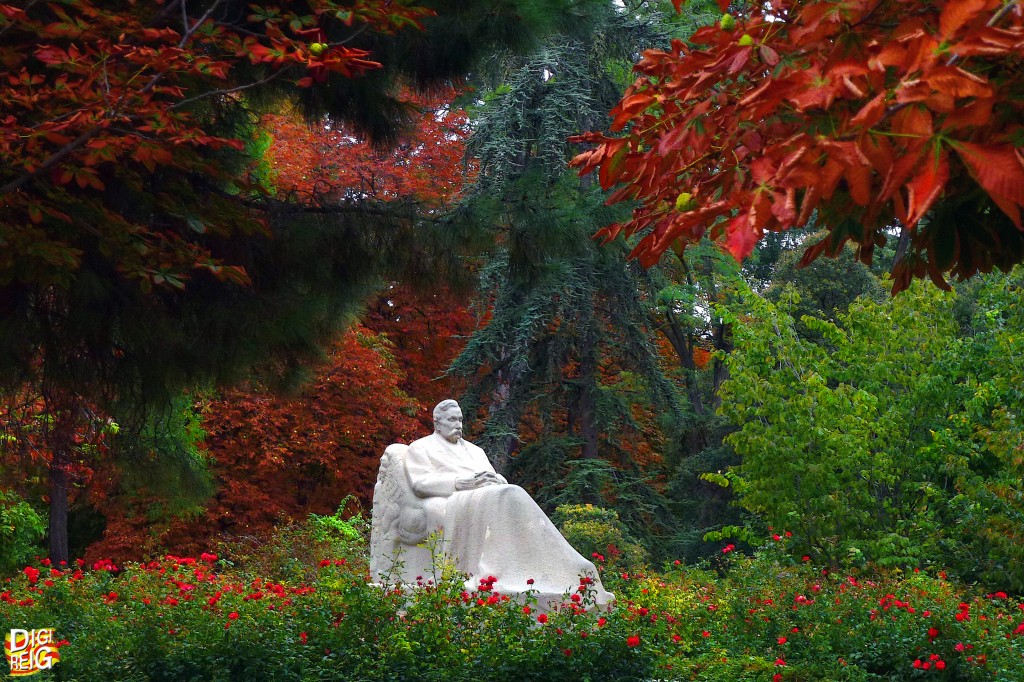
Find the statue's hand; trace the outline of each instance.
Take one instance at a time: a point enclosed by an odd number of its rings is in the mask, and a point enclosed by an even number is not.
[[[494,472],[486,471],[476,473],[473,477],[458,479],[456,481],[456,490],[469,490],[479,488],[488,485],[501,484],[502,480]]]

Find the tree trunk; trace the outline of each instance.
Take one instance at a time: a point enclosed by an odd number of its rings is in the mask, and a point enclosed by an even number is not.
[[[580,436],[582,440],[582,459],[598,459],[599,426],[598,419],[598,342],[600,332],[595,321],[593,292],[591,293],[580,315],[578,323],[583,332],[579,347],[580,360],[579,379],[580,388],[578,409],[580,417]]]
[[[597,414],[597,353],[592,340],[588,338],[581,361],[580,372],[580,381],[581,385],[579,406],[580,420],[580,435],[583,442],[582,455],[583,459],[598,459],[599,428]]]
[[[721,402],[719,391],[720,386],[728,377],[728,370],[722,358],[716,357],[713,366],[711,403],[713,408],[717,408]],[[714,325],[713,338],[714,349],[728,354],[732,349],[732,338],[730,326],[720,319]],[[714,265],[710,258],[705,258],[705,267],[707,271],[709,286],[709,301],[713,303],[719,301],[719,294],[716,286]]]
[[[71,452],[74,445],[74,410],[67,407],[57,408],[54,414],[55,422],[49,437],[49,446],[52,454],[49,469],[49,522],[48,526],[49,548],[49,557],[54,566],[59,566],[61,562],[70,562],[68,533],[69,495],[71,480],[70,470],[72,461]]]
[[[728,370],[723,359],[716,357],[713,368],[713,373],[712,398],[714,407],[717,408],[721,403],[721,398],[719,392],[720,387],[728,377]],[[714,335],[714,346],[716,351],[722,351],[726,354],[730,353],[733,348],[731,329],[730,326],[722,321],[719,322]]]
[[[903,226],[901,226],[893,263],[893,269],[903,260],[909,247],[912,235],[910,230]]]
[[[694,354],[698,343],[695,336],[683,330],[675,314],[671,309],[667,309],[665,314],[667,323],[660,328],[675,351],[685,372],[686,392],[695,415],[699,418],[698,422],[688,428],[684,437],[688,453],[696,454],[708,446],[708,434],[705,425],[707,411],[697,381],[697,371]]]
[[[488,421],[492,425],[499,425],[507,434],[497,438],[488,453],[491,462],[497,473],[504,475],[507,473],[513,453],[515,452],[517,441],[514,435],[516,425],[511,404],[512,382],[504,370],[499,370],[497,384],[494,394],[494,398],[488,407]]]
[[[694,356],[696,341],[692,334],[684,332],[674,312],[670,309],[665,311],[667,324],[661,328],[663,332],[675,351],[685,371],[686,388],[688,397],[695,414],[703,416],[706,412],[696,379],[696,366]]]

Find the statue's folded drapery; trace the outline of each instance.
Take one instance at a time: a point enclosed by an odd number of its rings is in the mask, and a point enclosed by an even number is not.
[[[531,589],[536,590],[539,605],[558,602],[567,590],[574,591],[583,575],[598,576],[594,565],[578,553],[566,540],[526,491],[516,485],[491,485],[474,490],[454,493],[448,498],[444,524],[444,551],[454,561],[457,568],[474,576],[470,581],[489,576],[498,577],[494,588],[501,593],[520,593]],[[607,603],[611,598],[598,581],[596,585],[598,605]]]
[[[495,590],[505,595],[535,590],[542,609],[559,601],[564,593],[576,591],[582,576],[594,577],[597,604],[609,603],[613,596],[603,589],[594,566],[568,543],[528,493],[497,475],[481,448],[460,439],[453,444],[435,433],[406,447],[393,444],[385,453],[375,489],[371,571],[376,579],[399,579],[407,584],[431,575],[431,556],[421,543],[433,531],[442,535],[441,549],[457,569],[469,575],[466,588],[474,589],[481,578],[496,576]],[[468,489],[459,489],[480,471],[493,473],[495,482]],[[399,570],[392,569],[396,554],[402,563]]]

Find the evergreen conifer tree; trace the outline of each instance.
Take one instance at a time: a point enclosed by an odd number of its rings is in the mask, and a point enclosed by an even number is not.
[[[499,470],[511,471],[516,479],[532,487],[541,504],[561,502],[567,489],[587,502],[606,503],[603,493],[615,491],[620,515],[636,530],[656,516],[666,521],[664,500],[650,487],[619,437],[634,425],[627,392],[611,386],[609,376],[629,377],[630,389],[644,396],[629,398],[671,413],[678,408],[676,394],[659,366],[648,321],[650,300],[644,273],[623,260],[628,247],[622,240],[602,247],[588,237],[614,216],[597,187],[566,170],[572,151],[567,137],[602,123],[609,104],[619,97],[629,63],[644,46],[663,38],[656,13],[637,13],[610,2],[600,5],[589,22],[553,36],[526,59],[505,53],[487,62],[477,75],[487,93],[475,108],[475,129],[468,148],[479,164],[479,176],[452,221],[454,227],[479,226],[495,243],[481,269],[481,306],[489,312],[487,323],[473,336],[450,370],[471,381],[463,401],[468,411],[486,413],[481,442]],[[537,433],[535,442],[523,442],[526,427]]]

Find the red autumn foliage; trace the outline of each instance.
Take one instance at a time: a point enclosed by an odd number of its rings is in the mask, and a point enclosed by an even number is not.
[[[83,232],[103,243],[105,254],[121,273],[141,287],[182,287],[196,270],[244,283],[248,274],[196,238],[196,234],[243,235],[264,229],[261,216],[232,197],[203,191],[190,211],[181,206],[182,177],[199,177],[222,183],[231,173],[215,152],[243,148],[242,141],[216,131],[218,107],[228,108],[238,93],[271,82],[299,89],[321,84],[332,73],[352,79],[381,66],[367,51],[346,45],[351,37],[364,33],[386,35],[434,13],[429,9],[377,0],[356,0],[343,10],[329,0],[285,0],[272,7],[255,4],[229,17],[221,3],[96,3],[91,0],[71,0],[59,3],[0,4],[0,104],[0,217],[4,225],[0,262],[3,280],[62,285],[80,267],[85,254]],[[138,211],[134,201],[125,201],[124,191],[147,195],[153,209]],[[163,182],[150,183],[155,173],[166,177]],[[151,225],[153,213],[162,217]]]
[[[596,170],[602,187],[618,187],[610,200],[639,202],[630,221],[601,229],[600,238],[643,233],[632,254],[649,267],[669,248],[681,249],[709,234],[738,259],[747,257],[766,230],[780,231],[807,224],[814,212],[832,236],[806,250],[805,263],[825,252],[834,256],[848,239],[860,244],[860,257],[869,263],[875,247],[885,242],[885,231],[901,226],[906,236],[893,272],[899,291],[914,277],[929,276],[942,287],[947,270],[960,277],[1024,261],[1024,239],[1020,210],[1024,203],[1024,159],[1020,148],[1024,117],[1024,11],[1020,3],[997,0],[847,0],[773,0],[743,4],[742,13],[696,31],[689,44],[674,39],[669,50],[648,50],[634,68],[640,75],[613,111],[612,134],[588,133],[575,139],[598,144],[573,160],[584,174]],[[723,12],[730,2],[719,0]]]
[[[409,131],[395,148],[379,149],[341,126],[328,121],[313,126],[307,125],[296,113],[270,114],[263,117],[262,125],[274,138],[267,155],[275,174],[274,183],[280,192],[288,194],[305,203],[334,203],[345,199],[370,198],[380,200],[413,199],[431,206],[443,204],[462,187],[464,170],[473,170],[463,164],[465,141],[469,131],[467,114],[452,104],[457,93],[452,87],[431,95],[404,92],[402,99],[419,110]]]
[[[14,490],[27,499],[39,499],[48,503],[44,483],[52,456],[48,439],[57,421],[47,414],[45,401],[26,386],[19,391],[0,393],[0,451],[3,465],[0,469],[0,487]],[[66,470],[73,484],[71,503],[75,502],[78,493],[96,486],[95,476],[103,469],[101,463],[109,453],[112,432],[109,427],[111,422],[89,405],[83,418],[73,423],[70,437],[71,451]]]
[[[477,325],[477,320],[470,308],[467,298],[442,288],[427,288],[396,284],[386,288],[369,307],[363,319],[363,324],[376,333],[385,335],[391,344],[390,350],[404,379],[400,383],[400,389],[426,406],[432,407],[443,399],[457,397],[463,387],[444,374],[450,364],[462,350]],[[421,417],[424,428],[432,429],[431,415],[425,412]]]

